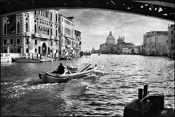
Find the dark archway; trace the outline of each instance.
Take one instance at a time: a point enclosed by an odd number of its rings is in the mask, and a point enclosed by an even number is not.
[[[45,56],[46,56],[47,52],[47,46],[45,42],[42,44],[42,55]]]

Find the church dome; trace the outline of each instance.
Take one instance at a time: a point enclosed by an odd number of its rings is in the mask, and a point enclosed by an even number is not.
[[[119,36],[118,40],[117,38],[117,43],[121,43],[124,42],[124,36],[122,37]]]
[[[106,39],[106,43],[109,44],[115,44],[115,38],[113,36],[111,31],[110,31],[109,35]]]

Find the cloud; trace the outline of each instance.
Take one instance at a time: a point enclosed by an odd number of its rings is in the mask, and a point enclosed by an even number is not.
[[[168,24],[172,24],[172,22],[151,17],[133,14],[119,12],[110,10],[92,9],[62,9],[64,10],[60,10],[60,14],[64,15],[65,16],[74,16],[74,20],[75,28],[76,29],[80,31],[82,35],[82,49],[85,50],[90,50],[94,47],[98,49],[99,49],[99,45],[105,43],[106,39],[106,38],[109,34],[109,31],[112,31],[112,33],[116,40],[120,36],[124,36],[126,42],[132,42],[136,44],[137,45],[141,44],[143,41],[143,35],[147,32],[155,30],[160,31],[167,31],[168,25]]]

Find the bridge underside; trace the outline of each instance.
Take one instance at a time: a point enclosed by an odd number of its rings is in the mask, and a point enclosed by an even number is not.
[[[138,14],[148,16],[160,18],[162,19],[174,21],[175,12],[174,11],[174,0],[1,0],[1,15],[5,15],[12,14],[19,12],[22,12],[30,10],[45,9],[57,9],[68,8],[72,9],[76,8],[93,8],[113,10]]]

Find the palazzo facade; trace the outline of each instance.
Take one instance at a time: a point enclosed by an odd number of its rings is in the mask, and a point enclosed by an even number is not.
[[[71,18],[65,17],[64,16],[59,14],[57,10],[40,10],[38,11],[34,11],[17,14],[4,17],[1,17],[1,53],[18,53],[22,56],[32,56],[34,57],[39,56],[54,57],[59,58],[64,57],[69,48],[72,52],[72,56],[74,57],[80,53],[75,53],[80,51],[82,50],[77,51],[77,49],[81,49],[81,43],[80,45],[81,39],[81,32],[78,40],[75,34],[76,30],[74,28],[74,23]],[[79,44],[76,46],[77,42]]]

